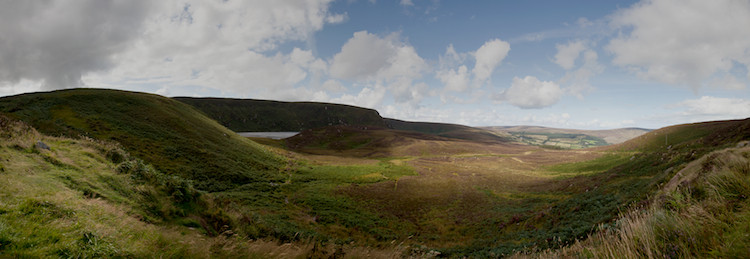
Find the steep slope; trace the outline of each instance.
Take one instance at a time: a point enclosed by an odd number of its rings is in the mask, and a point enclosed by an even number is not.
[[[115,144],[88,139],[78,139],[45,136],[25,124],[0,115],[0,221],[0,257],[19,258],[37,258],[60,257],[83,258],[136,257],[151,257],[157,255],[171,255],[177,257],[192,257],[211,254],[229,256],[225,253],[241,253],[241,251],[209,251],[210,247],[222,240],[202,235],[216,233],[210,214],[215,207],[208,208],[203,195],[192,187],[190,183],[178,177],[168,177],[137,160],[132,159]]]
[[[174,97],[174,99],[194,107],[233,131],[240,132],[256,132],[297,131],[334,125],[363,125],[384,127],[385,125],[377,111],[370,109],[338,104],[306,102],[286,102],[245,99],[204,98]]]
[[[0,98],[0,111],[14,118],[24,121],[41,132],[50,135],[76,137],[84,136],[121,143],[128,152],[154,165],[159,171],[169,174],[175,174],[196,181],[198,188],[210,191],[226,190],[233,187],[251,183],[280,181],[277,175],[282,159],[272,154],[261,146],[240,136],[218,124],[190,106],[174,100],[156,95],[113,90],[91,89],[74,89],[42,93],[34,93]]]
[[[567,248],[556,251],[549,251],[532,257],[553,258],[577,258],[581,257],[596,258],[747,258],[750,254],[750,237],[746,234],[750,226],[750,203],[747,198],[750,194],[750,150],[746,141],[741,143],[735,148],[728,148],[712,152],[685,165],[648,200],[639,206],[626,211],[616,220],[617,225],[603,226],[586,240]]]

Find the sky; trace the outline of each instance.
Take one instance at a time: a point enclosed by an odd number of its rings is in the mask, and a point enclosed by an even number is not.
[[[0,96],[78,87],[107,88],[146,92],[167,96],[220,97],[342,103],[376,109],[382,116],[404,120],[454,123],[476,126],[534,125],[563,128],[604,129],[627,127],[658,128],[676,124],[750,117],[750,0],[543,1],[347,0],[215,0],[141,0],[41,0],[37,1],[0,1]]]

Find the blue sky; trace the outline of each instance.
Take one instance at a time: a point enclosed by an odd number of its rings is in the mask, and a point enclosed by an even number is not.
[[[692,0],[612,1],[500,1],[378,0],[201,1],[193,0],[139,1],[7,1],[0,4],[0,96],[75,87],[112,88],[156,93],[167,96],[204,96],[343,103],[377,109],[383,116],[406,120],[457,123],[475,126],[514,125],[536,125],[567,128],[598,129],[626,127],[656,128],[682,123],[750,117],[750,71],[750,30],[741,25],[750,23],[750,2],[735,0],[707,1]]]

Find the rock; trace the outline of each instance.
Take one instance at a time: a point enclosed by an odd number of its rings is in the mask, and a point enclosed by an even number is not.
[[[34,145],[38,148],[41,149],[50,150],[50,147],[48,145],[41,141],[39,141]]]

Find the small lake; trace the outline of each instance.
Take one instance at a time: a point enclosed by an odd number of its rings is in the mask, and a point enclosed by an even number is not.
[[[286,138],[291,137],[299,133],[300,132],[237,132],[240,136],[247,137],[267,138],[274,139],[282,139]]]

